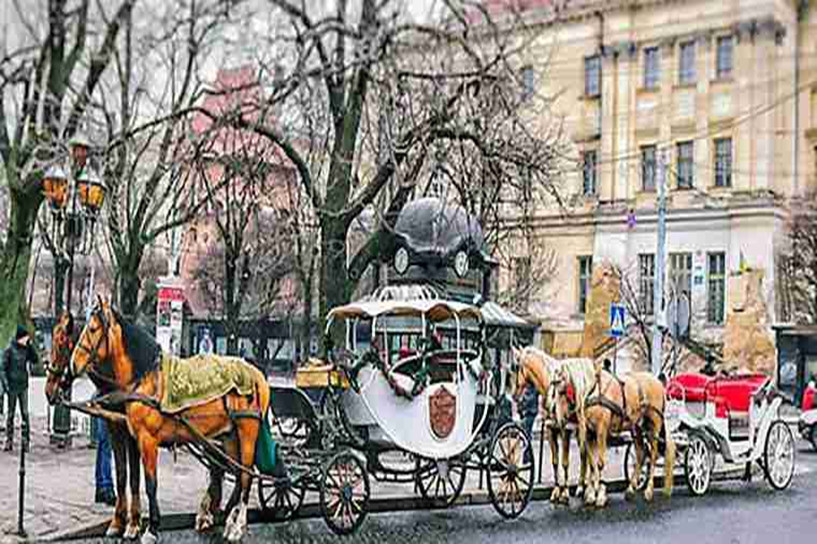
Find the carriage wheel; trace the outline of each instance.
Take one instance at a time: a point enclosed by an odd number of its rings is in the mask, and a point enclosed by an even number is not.
[[[692,433],[690,437],[689,443],[685,452],[684,465],[686,481],[687,487],[693,495],[700,496],[706,493],[710,485],[714,458],[705,439],[698,433]]]
[[[491,442],[488,454],[487,466],[490,474],[487,482],[489,495],[492,504],[499,514],[508,519],[516,518],[524,511],[531,497],[533,489],[534,463],[532,444],[523,429],[515,423],[510,422],[499,428]]]
[[[415,475],[415,483],[422,497],[427,500],[431,500],[446,507],[452,505],[460,495],[464,487],[467,469],[464,462],[458,459],[446,459],[442,460],[418,460]]]
[[[333,532],[339,535],[347,535],[356,531],[365,519],[370,495],[370,489],[368,473],[362,461],[348,449],[333,456],[326,464],[322,472],[319,492],[321,512],[326,523]]]
[[[628,443],[625,451],[624,466],[624,473],[625,481],[629,484],[632,474],[635,469],[636,461],[636,451],[634,443]],[[638,478],[636,490],[641,491],[646,489],[648,481],[648,470],[647,457],[649,454],[649,448],[645,447],[645,457],[641,467],[641,473]]]
[[[301,507],[305,496],[305,489],[299,486],[293,485],[289,479],[280,480],[272,482],[265,478],[260,478],[258,484],[259,501],[266,515],[270,515],[273,520],[280,521],[288,520],[295,516]]]
[[[810,433],[810,441],[812,446],[815,451],[817,451],[817,424],[813,424],[811,428]]]
[[[795,466],[795,450],[793,434],[788,425],[783,420],[774,420],[771,425],[767,434],[764,449],[764,472],[769,483],[775,490],[782,490],[788,488],[793,478]]]

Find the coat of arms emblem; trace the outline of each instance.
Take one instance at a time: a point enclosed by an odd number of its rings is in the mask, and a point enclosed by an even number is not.
[[[431,429],[435,436],[440,439],[445,439],[450,435],[454,427],[456,416],[456,397],[444,387],[441,387],[429,396],[429,416]]]

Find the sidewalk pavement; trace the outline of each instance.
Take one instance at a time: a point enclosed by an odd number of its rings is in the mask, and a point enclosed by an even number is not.
[[[88,440],[83,437],[75,438],[73,446],[67,450],[59,450],[49,444],[44,417],[32,420],[32,448],[26,459],[26,468],[24,526],[31,540],[42,540],[77,527],[105,521],[111,516],[113,508],[94,504],[94,471],[96,450],[88,448]],[[160,454],[158,495],[162,514],[194,512],[207,485],[207,472],[186,450],[179,450],[177,455],[163,449]],[[21,541],[16,536],[18,504],[19,447],[12,454],[0,452],[0,529],[0,543]],[[389,498],[414,495],[414,488],[409,484],[377,483],[372,477],[372,497],[377,498]],[[619,479],[623,477],[622,463],[624,450],[612,450],[605,473],[608,479]],[[549,449],[545,443],[542,484],[552,484]],[[575,483],[578,476],[578,456],[573,443],[571,481]],[[469,472],[465,490],[478,488],[479,480],[477,474]],[[141,490],[143,515],[148,511],[143,477]],[[251,506],[258,506],[257,492],[254,488],[251,497]],[[538,439],[534,444],[534,452],[537,459],[539,454]],[[307,496],[305,503],[317,499]]]

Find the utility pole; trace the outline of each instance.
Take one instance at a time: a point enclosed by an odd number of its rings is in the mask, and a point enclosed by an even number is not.
[[[652,372],[656,375],[661,374],[662,362],[662,333],[659,328],[659,319],[662,309],[665,269],[666,223],[666,167],[663,150],[657,150],[656,155],[656,179],[658,195],[657,240],[654,274],[654,315],[652,349]]]

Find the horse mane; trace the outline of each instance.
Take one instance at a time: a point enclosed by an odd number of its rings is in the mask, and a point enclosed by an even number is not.
[[[595,369],[595,365],[594,360],[587,358],[564,359],[562,367],[574,389],[575,393],[577,399],[583,399],[590,393],[595,383],[596,376]]]
[[[138,381],[147,374],[158,369],[161,348],[155,340],[141,328],[133,324],[115,311],[112,313],[120,325],[122,332],[122,338],[123,346],[128,357],[132,360],[135,381]]]
[[[522,349],[524,354],[533,356],[537,359],[541,361],[548,373],[552,374],[561,367],[562,361],[551,356],[539,348],[532,346],[527,346]]]

